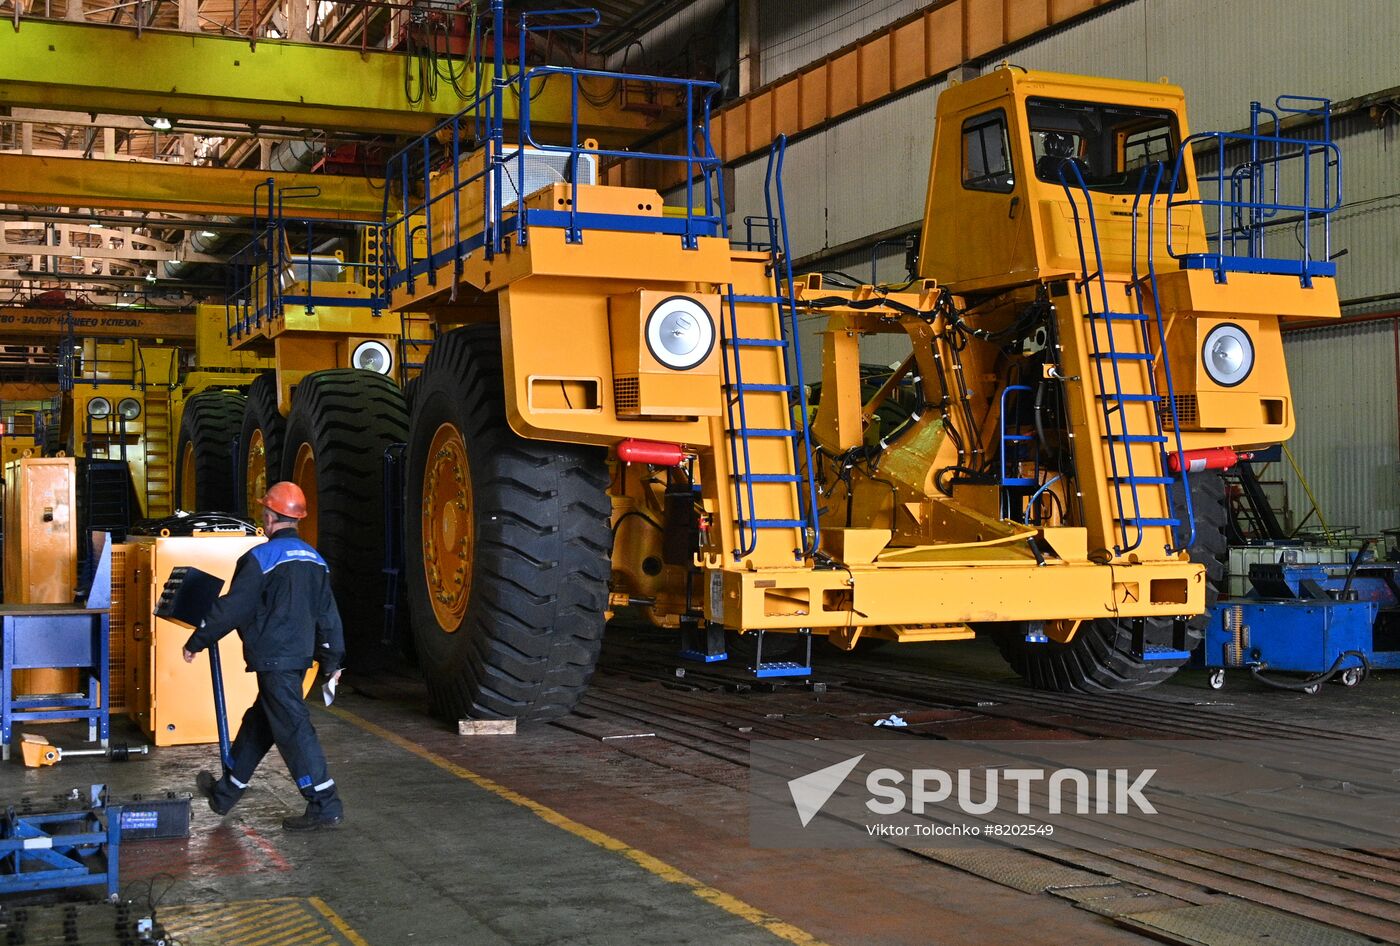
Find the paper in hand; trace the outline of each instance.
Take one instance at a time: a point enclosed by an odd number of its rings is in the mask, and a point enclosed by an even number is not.
[[[338,677],[334,675],[329,677],[322,687],[322,693],[325,705],[330,706],[334,700],[338,681]]]

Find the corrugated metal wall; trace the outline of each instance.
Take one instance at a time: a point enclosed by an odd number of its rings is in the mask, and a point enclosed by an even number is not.
[[[795,259],[921,219],[929,171],[935,101],[945,84],[941,82],[893,100],[820,133],[788,143],[784,176],[792,251]],[[762,214],[765,157],[741,164],[736,170],[736,221],[746,214]]]
[[[1282,92],[1325,96],[1338,100],[1386,89],[1397,84],[1393,43],[1400,34],[1400,4],[1393,0],[1182,0],[1136,0],[1112,8],[1011,50],[1006,56],[1027,67],[1150,81],[1164,76],[1187,89],[1196,129],[1234,129],[1245,125],[1249,100],[1269,101]],[[774,81],[925,6],[928,0],[833,0],[795,3],[790,0],[760,0],[759,21],[762,83]]]
[[[1400,319],[1370,321],[1287,334],[1285,348],[1299,431],[1288,445],[1309,483],[1330,526],[1355,528],[1370,534],[1400,525],[1400,420],[1397,416],[1396,348],[1400,343]],[[1271,478],[1281,471],[1289,487],[1290,504],[1298,520],[1311,508],[1303,488],[1284,462],[1282,471],[1270,470]]]
[[[760,59],[761,84],[783,77],[818,59],[925,6],[929,0],[831,0],[827,2],[796,2],[792,0],[760,0],[759,13]]]

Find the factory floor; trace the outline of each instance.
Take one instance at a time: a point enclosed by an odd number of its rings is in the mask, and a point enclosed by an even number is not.
[[[463,737],[427,716],[422,687],[406,672],[357,683],[350,676],[333,709],[314,708],[313,718],[347,807],[347,822],[336,830],[293,836],[280,830],[280,820],[303,806],[278,757],[271,756],[235,813],[219,819],[196,797],[190,838],[127,844],[121,859],[123,896],[155,914],[183,946],[547,944],[693,943],[972,944],[1128,944],[1157,942],[1066,896],[1052,896],[900,850],[759,850],[749,845],[746,798],[715,758],[708,769],[676,750],[644,749],[656,730],[640,722],[635,733],[606,713],[607,693],[571,723],[524,726],[516,735]],[[1278,721],[1300,718],[1355,734],[1393,730],[1400,675],[1372,679],[1354,691],[1332,686],[1316,697],[1266,691],[1236,678],[1220,693],[1208,689],[1201,671],[1185,671],[1149,699]],[[14,759],[0,767],[0,804],[28,795],[41,800],[92,782],[106,782],[116,796],[193,790],[196,772],[216,766],[216,748],[169,747],[122,764],[75,757],[51,767],[29,771]],[[884,650],[870,657],[871,666],[948,675],[1009,689],[1017,686],[990,644],[975,641]],[[734,727],[763,708],[742,692],[714,697],[732,709]],[[620,648],[612,643],[599,676],[620,688],[642,686],[626,668],[607,670]],[[81,733],[65,723],[33,728],[59,744],[78,749]],[[113,728],[115,741],[140,741],[124,720]],[[656,689],[684,707],[687,691]],[[1193,903],[1179,883],[1169,891]]]

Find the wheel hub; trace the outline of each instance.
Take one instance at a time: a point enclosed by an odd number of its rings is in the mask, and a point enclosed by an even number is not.
[[[245,510],[248,515],[254,515],[267,489],[267,469],[266,446],[261,428],[255,428],[249,439],[245,472]]]
[[[473,501],[469,468],[462,433],[449,421],[441,425],[434,434],[428,453],[423,485],[422,522],[424,572],[433,609],[440,627],[449,634],[456,631],[465,615],[471,588],[471,568],[474,539]]]
[[[194,511],[197,504],[196,463],[193,443],[187,443],[181,458],[181,485],[180,506],[187,511]]]
[[[299,537],[314,546],[317,542],[318,528],[317,502],[318,494],[316,462],[312,446],[308,443],[303,443],[298,447],[293,467],[292,481],[302,489],[307,501],[307,515],[297,523]],[[258,503],[263,497],[259,494]]]

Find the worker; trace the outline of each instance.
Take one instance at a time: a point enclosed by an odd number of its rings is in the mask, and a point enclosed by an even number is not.
[[[297,536],[297,523],[307,515],[304,492],[290,481],[271,485],[262,501],[262,523],[268,541],[249,550],[239,559],[228,593],[219,598],[184,646],[184,659],[190,663],[198,652],[214,645],[234,628],[240,631],[247,670],[257,673],[258,696],[245,715],[231,749],[232,766],[216,779],[210,771],[199,772],[197,786],[217,815],[227,815],[246,790],[256,768],[275,743],[308,805],[303,815],[283,819],[285,831],[306,831],[335,827],[343,821],[343,807],[303,699],[302,682],[314,659],[327,679],[338,683],[344,650],[342,625],[329,583],[327,564],[315,549]]]
[[[1051,131],[1042,133],[1043,153],[1036,163],[1036,175],[1042,181],[1061,182],[1061,174],[1071,183],[1075,182],[1074,171],[1065,165],[1067,161],[1077,167],[1081,178],[1087,179],[1089,175],[1088,163],[1074,153],[1074,138],[1071,134]]]

